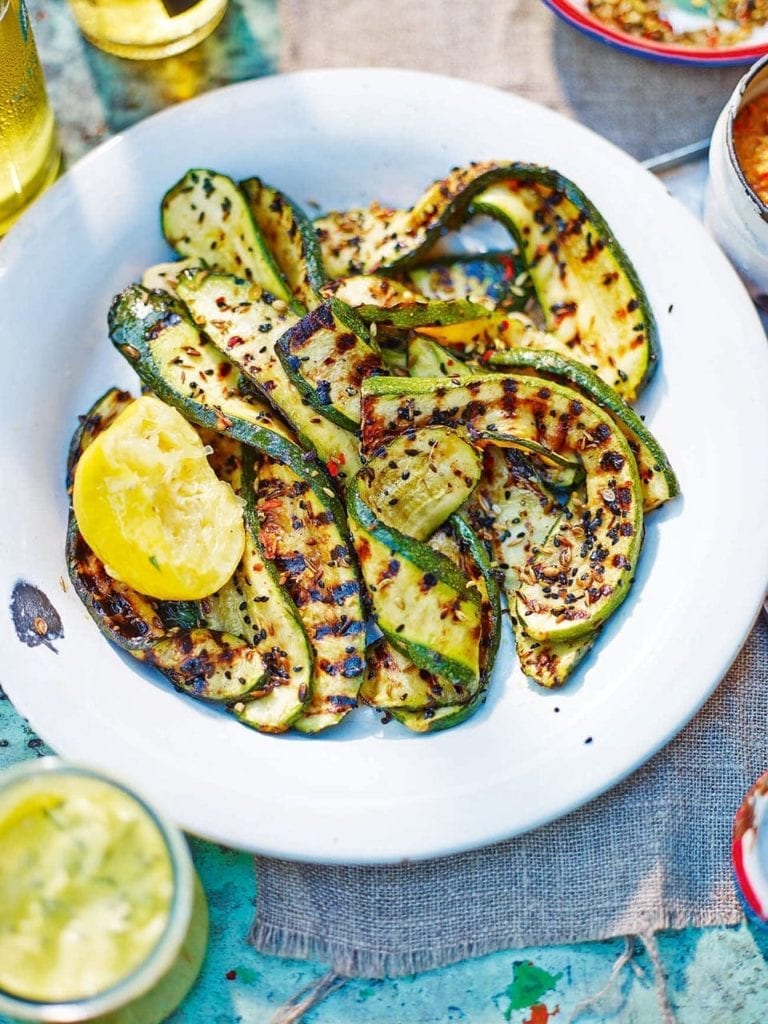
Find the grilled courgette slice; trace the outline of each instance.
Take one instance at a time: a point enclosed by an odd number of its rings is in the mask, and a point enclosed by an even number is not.
[[[302,396],[331,421],[350,431],[357,431],[360,417],[360,388],[363,381],[372,375],[385,372],[380,355],[361,337],[343,324],[328,305],[315,309],[281,337],[276,344],[276,351],[288,376]]]
[[[487,362],[489,368],[531,372],[537,377],[561,381],[577,389],[610,415],[624,435],[634,455],[643,489],[645,512],[651,511],[679,494],[679,485],[668,459],[658,442],[640,418],[613,389],[587,367],[553,352],[522,349],[494,353]]]
[[[462,380],[457,378],[427,379],[371,378],[363,388],[363,448],[370,451],[403,431],[437,424],[467,430],[477,442],[516,447],[523,441],[581,461],[586,474],[584,504],[578,515],[561,521],[549,542],[526,567],[524,580],[516,595],[515,613],[527,633],[535,639],[558,641],[578,638],[594,631],[624,600],[634,575],[642,538],[643,498],[635,460],[628,443],[608,415],[577,392],[552,383],[521,376],[505,375]],[[561,559],[561,551],[566,547],[575,554],[566,567]]]
[[[383,638],[379,638],[366,652],[366,674],[359,696],[362,701],[377,710],[389,712],[396,709],[404,711],[419,711],[466,703],[474,693],[467,687],[453,684],[447,680],[416,666],[409,658]]]
[[[468,505],[467,518],[477,533],[490,549],[510,608],[514,610],[515,596],[522,583],[522,575],[553,535],[564,516],[574,515],[542,482],[530,460],[515,450],[490,447],[485,452],[482,478]],[[523,673],[540,685],[549,687],[562,685],[593,645],[597,633],[556,643],[533,639],[526,634],[522,624],[512,615],[516,649]],[[562,547],[561,556],[564,563],[569,559],[568,548]]]
[[[413,661],[418,667],[445,677],[454,684],[476,687],[479,677],[479,643],[481,631],[480,601],[477,591],[469,587],[467,579],[447,557],[435,551],[428,545],[383,524],[361,497],[356,476],[348,490],[347,503],[351,533],[377,624],[390,643]],[[419,610],[418,619],[413,615],[415,608]]]
[[[472,368],[443,348],[428,338],[415,335],[407,342],[407,367],[410,377],[428,377],[451,376],[470,377],[478,373]]]
[[[483,162],[455,169],[443,181],[435,182],[410,210],[384,210],[378,207],[329,215],[316,222],[328,273],[333,278],[390,269],[414,262],[444,229],[459,225],[471,212],[491,215],[502,222],[512,233],[527,264],[548,329],[578,358],[593,368],[627,400],[633,400],[652,373],[657,359],[657,331],[650,305],[633,266],[599,212],[575,184],[553,169],[524,163]]]
[[[264,553],[276,567],[280,580],[296,607],[306,630],[314,656],[312,696],[305,710],[294,724],[300,732],[314,733],[338,723],[356,704],[364,669],[365,624],[359,576],[351,547],[324,505],[310,486],[289,467],[264,457],[257,472],[255,509],[259,520],[259,534]]]
[[[287,285],[304,313],[321,304],[316,292],[326,280],[320,250],[312,223],[289,197],[277,189],[264,183],[256,176],[240,182],[240,187],[249,205],[252,216]]]
[[[111,576],[80,534],[74,514],[70,507],[66,552],[68,571],[75,590],[98,627],[111,641],[138,659],[159,669],[177,689],[199,699],[228,703],[266,692],[267,674],[260,652],[234,634],[203,628],[197,603],[161,601],[144,596]],[[79,456],[88,446],[133,400],[127,392],[110,389],[82,419],[74,435],[68,456],[67,477],[71,485]]]
[[[455,431],[434,427],[408,433],[400,436],[372,456],[358,478],[358,488],[363,501],[373,510],[384,525],[395,527],[402,533],[417,540],[425,540],[466,502],[480,479],[481,459],[477,450]]]
[[[288,329],[299,322],[299,317],[277,302],[260,287],[233,276],[207,270],[194,270],[180,276],[177,290],[196,324],[222,353],[243,372],[265,398],[294,428],[303,442],[316,450],[322,462],[327,464],[333,460],[339,467],[338,475],[342,483],[360,468],[357,440],[351,433],[321,415],[304,399],[288,377],[276,351],[276,341]]]
[[[321,293],[326,299],[335,298],[354,309],[364,321],[391,325],[396,328],[407,329],[425,325],[451,324],[483,317],[489,313],[486,307],[466,299],[432,300],[420,295],[403,284],[385,277],[373,275],[359,275],[330,282],[322,287]]]
[[[251,211],[248,201],[234,181],[225,175],[208,169],[196,168],[188,171],[164,196],[161,203],[161,226],[166,241],[180,256],[199,259],[209,265],[259,284],[276,298],[283,301],[300,316],[305,312],[284,279]]]
[[[498,252],[449,256],[419,265],[395,275],[395,279],[413,288],[426,298],[439,301],[466,300],[480,305],[491,311],[507,311],[523,309],[533,294],[526,265],[518,253]]]
[[[232,709],[240,721],[262,732],[277,733],[285,732],[303,712],[310,698],[312,685],[313,657],[308,638],[297,609],[282,581],[277,567],[266,556],[262,546],[254,486],[258,456],[253,449],[209,431],[203,431],[203,439],[212,451],[209,458],[218,476],[228,482],[243,501],[247,544],[240,564],[228,586],[200,603],[208,627],[224,629],[246,639],[260,651],[268,672],[268,692],[256,701],[244,700],[236,702]]]
[[[417,709],[394,708],[389,712],[401,723],[414,732],[434,732],[458,725],[475,713],[484,702],[498,650],[501,632],[501,607],[499,591],[484,545],[461,515],[453,515],[446,528],[434,536],[431,543],[452,558],[477,590],[481,603],[480,676],[478,687],[468,700]]]

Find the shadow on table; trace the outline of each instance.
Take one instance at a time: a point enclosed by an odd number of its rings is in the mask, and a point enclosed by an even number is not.
[[[113,132],[121,131],[154,112],[220,86],[273,73],[276,69],[277,21],[271,4],[259,0],[253,5],[240,0],[231,4],[220,26],[204,41],[192,49],[176,56],[150,61],[131,61],[107,54],[90,45],[85,45],[85,54],[93,80],[102,100],[109,129]]]
[[[557,23],[553,35],[553,56],[564,95],[576,119],[598,132],[641,160],[708,137],[720,111],[747,67],[686,66],[660,62],[626,54],[580,34],[565,24]]]

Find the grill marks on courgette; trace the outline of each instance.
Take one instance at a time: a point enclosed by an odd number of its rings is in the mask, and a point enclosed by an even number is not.
[[[476,198],[474,210],[499,218],[513,233],[527,262],[548,332],[554,335],[575,360],[585,363],[624,398],[633,401],[656,366],[656,325],[648,302],[633,267],[597,210],[573,183],[551,171],[543,175],[530,172],[523,178],[496,184]]]
[[[329,282],[320,290],[324,297],[337,299],[354,309],[364,321],[387,324],[399,328],[412,328],[428,324],[449,324],[485,316],[488,312],[487,307],[465,299],[439,300],[426,298],[403,284],[387,278],[374,275],[360,275]]]
[[[276,261],[265,241],[243,194],[234,181],[225,175],[206,169],[190,169],[166,194],[161,203],[161,226],[167,242],[181,257],[195,257],[228,273],[243,277],[260,285],[277,298],[283,300],[301,316],[304,311],[283,279]]]
[[[342,427],[357,432],[360,418],[360,389],[363,381],[372,375],[385,372],[379,353],[360,337],[340,322],[330,307],[322,305],[304,318],[279,339],[276,349],[287,375],[300,393],[327,418]]]
[[[302,732],[316,732],[338,722],[355,706],[364,668],[365,626],[359,577],[347,540],[328,510],[309,486],[289,468],[268,458],[263,460],[256,478],[256,510],[259,520],[260,539],[264,552],[277,569],[280,582],[294,602],[305,628],[314,654],[313,692],[304,713],[293,725]]]
[[[526,566],[516,598],[515,613],[528,634],[536,639],[556,641],[575,638],[593,631],[623,601],[633,577],[642,538],[643,508],[642,493],[632,452],[620,431],[604,412],[579,394],[552,383],[509,375],[468,380],[376,378],[365,383],[363,406],[363,443],[369,451],[405,430],[435,425],[463,427],[480,442],[517,447],[521,439],[540,445],[545,450],[578,459],[586,471],[584,508],[559,524],[550,540]]]
[[[373,615],[381,631],[391,644],[412,660],[418,667],[445,677],[453,684],[470,687],[476,686],[479,678],[479,643],[481,632],[480,600],[477,591],[469,587],[467,579],[446,556],[435,551],[428,545],[382,523],[362,498],[358,486],[359,477],[352,481],[347,497],[350,528],[361,569],[371,601]],[[414,608],[418,608],[418,618],[414,616]]]
[[[627,400],[633,400],[656,366],[657,330],[648,300],[632,264],[598,211],[574,183],[550,168],[523,163],[484,162],[457,169],[435,184],[408,210],[386,210],[378,206],[328,215],[316,222],[328,273],[332,278],[369,273],[411,263],[444,229],[458,225],[469,213],[489,214],[502,222],[512,233],[526,262],[549,331],[568,354],[591,367]]]
[[[266,668],[258,650],[238,637],[223,631],[201,628],[199,609],[194,602],[166,602],[144,597],[110,576],[80,534],[73,512],[70,507],[66,556],[69,574],[75,590],[101,631],[111,640],[139,660],[155,667],[167,677],[176,688],[199,699],[228,703],[263,691],[266,684]],[[88,445],[133,399],[126,393],[111,388],[83,418],[73,438],[68,459],[68,480],[72,479],[78,459]]]
[[[457,432],[439,427],[406,433],[372,456],[357,478],[357,485],[362,499],[384,525],[394,527],[415,540],[425,540],[466,502],[480,478],[481,464],[479,453]]]
[[[304,399],[289,378],[276,352],[277,339],[299,321],[299,317],[260,288],[233,276],[202,270],[182,275],[177,290],[195,321],[220,352],[243,371],[275,409],[283,415],[306,443],[315,449],[324,463],[337,462],[341,481],[355,473],[360,465],[356,438],[348,431],[331,422]]]
[[[281,581],[277,568],[266,556],[261,543],[254,487],[257,456],[253,450],[230,439],[205,431],[202,436],[212,450],[209,458],[218,476],[228,482],[245,503],[246,542],[242,559],[233,577],[223,589],[200,603],[207,624],[242,636],[259,649],[267,669],[269,690],[256,701],[237,702],[232,709],[240,721],[260,731],[276,733],[286,731],[305,709],[311,694],[313,657],[306,633],[297,610]]]
[[[490,447],[485,450],[483,476],[468,506],[467,517],[480,538],[490,547],[510,609],[515,607],[515,596],[521,585],[526,566],[533,563],[539,551],[544,547],[563,517],[574,514],[558,502],[541,481],[530,460],[515,450]],[[512,617],[516,649],[523,673],[541,685],[548,687],[561,685],[593,645],[596,634],[556,643],[533,639],[526,634],[521,623]]]
[[[316,291],[326,279],[322,260],[313,225],[299,208],[282,192],[264,183],[257,177],[252,177],[240,183],[240,187],[248,202],[251,212],[265,242],[294,297],[306,313],[320,304]]]
[[[558,380],[577,389],[610,415],[624,435],[634,455],[643,489],[645,511],[651,511],[679,494],[679,486],[666,454],[640,418],[613,389],[587,367],[552,352],[513,349],[491,355],[487,364],[489,368],[530,372],[538,378]]]
[[[483,704],[499,646],[501,629],[501,608],[499,591],[483,544],[462,516],[454,515],[446,526],[435,534],[431,541],[432,546],[452,559],[478,592],[481,604],[480,671],[479,685],[467,699],[419,708],[391,708],[390,713],[402,724],[415,732],[432,732],[452,727],[466,720]]]

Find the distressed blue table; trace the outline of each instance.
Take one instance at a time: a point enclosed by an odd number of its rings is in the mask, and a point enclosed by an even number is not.
[[[154,111],[219,85],[276,71],[280,27],[274,0],[235,0],[217,35],[187,55],[145,65],[121,61],[94,50],[79,38],[63,0],[28,0],[66,155],[70,164],[105,138]],[[622,940],[566,946],[510,950],[439,970],[390,981],[349,981],[302,1017],[309,1024],[444,1024],[448,1022],[539,1024],[569,1022],[580,1003],[608,985],[614,963],[625,949]],[[256,880],[249,856],[192,838],[193,855],[207,894],[211,915],[210,949],[198,983],[171,1019],[174,1024],[226,1024],[267,1022],[299,991],[316,983],[327,971],[326,965],[261,956],[245,943],[256,896]],[[768,944],[744,926],[668,933],[660,936],[659,950],[667,972],[670,999],[680,1024],[708,1024],[715,1021],[763,1024],[768,1020]],[[577,1016],[579,1021],[655,1024],[659,1018],[653,966],[641,950],[596,1003]],[[0,769],[50,752],[0,691]],[[706,171],[699,165],[668,179],[671,189],[696,211]]]

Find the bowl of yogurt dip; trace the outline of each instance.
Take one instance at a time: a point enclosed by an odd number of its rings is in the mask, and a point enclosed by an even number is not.
[[[705,206],[705,223],[738,271],[754,300],[761,308],[768,311],[768,55],[752,66],[740,81],[717,121],[713,132],[709,155],[709,175]]]
[[[111,1024],[156,1024],[174,1010],[193,983],[202,963],[207,939],[207,910],[184,837],[133,792],[103,775],[50,757],[15,767],[0,775],[0,1012],[22,1020],[74,1022],[108,1019]]]

